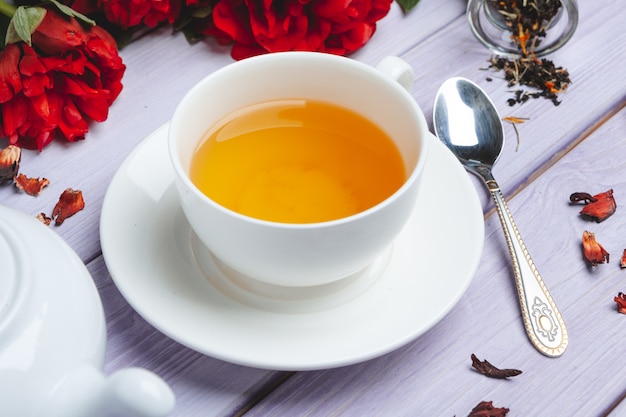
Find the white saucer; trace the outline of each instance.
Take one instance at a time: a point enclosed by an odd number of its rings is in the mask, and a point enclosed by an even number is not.
[[[478,265],[483,246],[484,224],[481,205],[468,175],[455,158],[435,137],[431,136],[430,152],[415,213],[391,249],[363,273],[336,283],[305,290],[264,285],[234,274],[214,260],[191,231],[177,200],[167,149],[167,124],[146,138],[128,157],[112,180],[103,204],[101,219],[101,243],[104,257],[114,282],[131,306],[158,330],[191,349],[229,362],[262,368],[286,370],[307,370],[328,368],[356,363],[387,353],[415,339],[433,326],[449,312],[466,290]]]

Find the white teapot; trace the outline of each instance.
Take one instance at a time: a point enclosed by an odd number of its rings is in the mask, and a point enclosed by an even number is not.
[[[156,375],[144,369],[132,368],[121,370],[106,378],[102,371],[105,353],[106,327],[100,298],[89,273],[79,258],[57,234],[34,218],[0,204],[0,416],[95,417],[115,416],[134,417],[156,417],[168,415],[174,406],[174,396],[168,385]]]

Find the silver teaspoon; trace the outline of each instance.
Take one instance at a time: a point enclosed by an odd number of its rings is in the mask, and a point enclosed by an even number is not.
[[[504,143],[504,136],[501,119],[495,107],[483,90],[471,81],[461,78],[452,78],[443,83],[436,97],[433,115],[434,125],[437,136],[456,156],[468,171],[475,174],[484,180],[492,196],[501,222],[512,261],[514,274],[525,330],[532,344],[543,354],[550,357],[557,357],[563,354],[568,344],[567,331],[561,315],[528,252],[505,201],[500,188],[492,174],[492,169],[502,150]]]

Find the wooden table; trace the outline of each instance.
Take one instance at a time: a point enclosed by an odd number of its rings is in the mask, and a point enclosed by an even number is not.
[[[500,74],[485,71],[490,53],[473,38],[465,17],[466,0],[422,0],[409,15],[403,15],[395,3],[370,42],[351,58],[373,65],[386,55],[399,55],[414,66],[416,74],[413,95],[430,122],[436,89],[448,76],[468,77],[486,89],[502,115],[529,118],[519,126],[520,140],[518,149],[512,124],[505,123],[507,144],[494,171],[527,245],[568,326],[570,341],[567,351],[558,359],[545,358],[532,347],[523,330],[505,241],[485,187],[472,178],[485,212],[485,241],[480,265],[469,287],[456,307],[425,334],[392,353],[358,364],[327,370],[292,372],[257,369],[228,363],[197,353],[159,333],[131,308],[113,283],[102,256],[99,237],[100,212],[107,187],[123,160],[139,142],[168,120],[182,95],[201,78],[232,61],[228,50],[211,41],[190,46],[181,34],[173,35],[168,27],[146,34],[121,51],[127,67],[123,89],[106,122],[92,126],[86,140],[75,144],[54,143],[41,153],[24,152],[21,169],[31,176],[47,176],[52,184],[36,199],[14,191],[13,187],[0,187],[0,202],[34,216],[41,211],[50,212],[62,190],[69,187],[83,190],[87,208],[54,230],[66,240],[86,264],[100,292],[108,324],[106,373],[128,366],[147,367],[169,382],[178,400],[172,416],[330,416],[465,416],[483,399],[511,409],[509,416],[626,416],[626,377],[624,372],[626,317],[617,312],[613,297],[626,289],[626,273],[618,264],[626,243],[623,227],[626,217],[621,207],[626,198],[626,96],[624,69],[626,64],[625,7],[611,0],[580,0],[580,23],[574,36],[565,47],[548,58],[569,70],[573,81],[558,107],[544,99],[509,108],[506,99],[511,95]],[[598,193],[613,188],[619,209],[611,218],[601,223],[589,222],[578,215],[579,207],[570,207],[568,196],[575,191]],[[584,230],[592,231],[611,255],[611,263],[590,267],[582,258],[581,237]],[[523,370],[523,374],[510,380],[488,379],[471,369],[471,353],[496,365]],[[449,253],[449,262],[455,262],[456,253]]]

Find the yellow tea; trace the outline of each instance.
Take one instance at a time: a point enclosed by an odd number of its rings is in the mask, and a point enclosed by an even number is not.
[[[312,223],[334,220],[361,212],[381,202],[399,189],[406,179],[404,162],[395,144],[379,127],[364,117],[350,110],[328,103],[309,100],[292,99],[266,102],[244,108],[229,115],[209,131],[193,157],[190,173],[191,180],[204,194],[221,205],[238,213],[263,220],[287,223]]]

